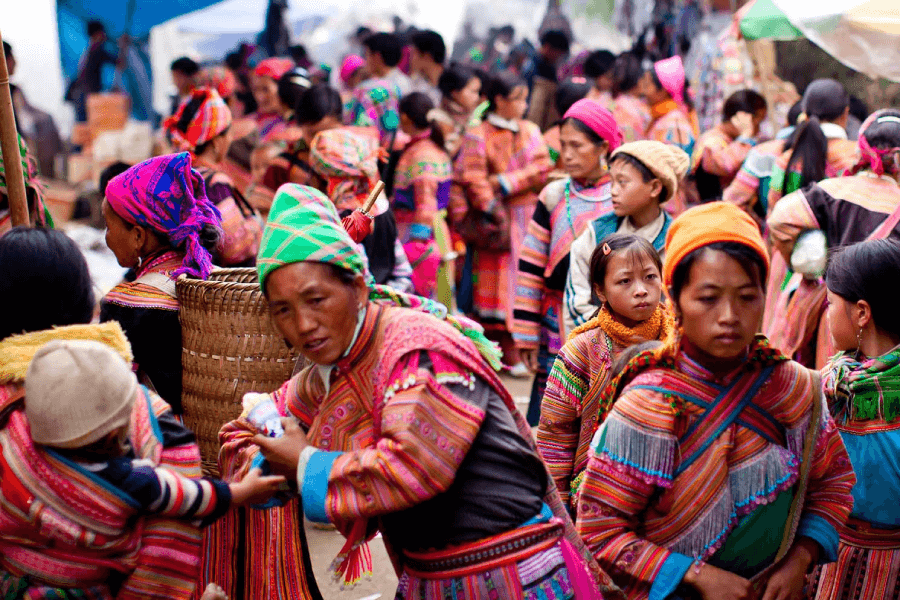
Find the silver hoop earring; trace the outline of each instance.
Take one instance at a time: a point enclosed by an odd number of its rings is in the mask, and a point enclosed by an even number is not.
[[[137,262],[137,269],[140,269],[142,266],[143,261],[141,256],[139,256]]]
[[[861,327],[858,331],[857,336],[857,345],[856,356],[859,356],[860,352],[861,344],[861,337],[862,331]]]

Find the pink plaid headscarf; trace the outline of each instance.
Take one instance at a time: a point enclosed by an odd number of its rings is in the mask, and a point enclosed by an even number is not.
[[[684,66],[681,57],[676,55],[670,58],[658,61],[654,65],[654,70],[660,82],[664,88],[683,111],[688,115],[690,112],[684,100],[684,94],[686,86],[686,78]]]
[[[583,123],[609,144],[609,151],[612,152],[622,144],[623,136],[611,112],[594,100],[588,99],[582,99],[575,102],[565,113],[564,119],[573,118]]]
[[[154,157],[136,165],[111,180],[106,189],[106,200],[117,215],[131,224],[149,228],[164,236],[175,249],[184,246],[186,255],[181,267],[174,272],[175,277],[183,273],[206,279],[212,267],[212,256],[200,241],[200,234],[204,227],[209,224],[221,229],[221,213],[207,197],[203,178],[191,165],[190,153],[183,153]]]
[[[860,127],[858,143],[860,149],[861,157],[859,161],[852,171],[854,173],[864,170],[869,170],[879,176],[885,174],[884,158],[900,151],[900,147],[881,149],[872,147],[865,135],[867,129],[873,124],[890,121],[900,124],[900,117],[887,109],[881,109],[871,114]],[[900,166],[893,164],[894,175]]]

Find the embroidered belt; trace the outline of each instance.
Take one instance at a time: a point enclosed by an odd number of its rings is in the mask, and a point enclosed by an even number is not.
[[[851,517],[846,525],[840,529],[840,541],[847,545],[862,548],[879,550],[900,549],[900,529],[891,529],[881,528],[856,518]]]
[[[409,574],[422,579],[445,579],[465,576],[486,571],[526,559],[557,544],[563,534],[563,523],[542,523],[522,527],[477,541],[436,551],[416,552],[405,552],[404,568]]]

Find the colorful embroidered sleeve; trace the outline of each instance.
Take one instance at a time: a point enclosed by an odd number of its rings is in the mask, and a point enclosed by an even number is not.
[[[590,282],[590,257],[596,245],[596,236],[593,226],[589,225],[585,230],[572,244],[570,252],[570,266],[564,296],[564,312],[566,331],[571,332],[577,326],[586,322],[597,308],[592,301],[593,297]]]
[[[701,164],[706,172],[723,177],[732,177],[736,175],[745,159],[754,145],[742,139],[730,141],[720,134],[711,132],[707,138],[701,160]]]
[[[522,130],[518,135],[518,139],[524,139],[524,145],[523,156],[513,168],[504,172],[500,177],[501,185],[508,196],[513,196],[531,189],[538,189],[546,183],[548,175],[553,167],[548,148],[537,126],[529,122],[521,122]]]
[[[551,369],[541,407],[541,416],[537,432],[537,446],[564,502],[568,504],[569,495],[580,431],[582,401],[589,388],[591,376],[587,350],[584,345],[588,335],[582,333],[566,343],[560,351]]]
[[[321,522],[372,517],[410,507],[447,490],[480,429],[485,415],[483,408],[470,404],[467,399],[453,395],[442,382],[461,382],[472,374],[466,374],[452,361],[430,353],[434,369],[419,368],[420,353],[413,353],[404,358],[394,370],[381,413],[381,434],[374,447],[348,452],[318,451],[309,456],[301,487],[304,508],[309,519]]]
[[[770,232],[770,239],[774,249],[781,253],[788,265],[790,265],[792,255],[797,239],[803,231],[821,228],[801,189],[783,197],[773,208],[767,221]]]
[[[826,405],[823,406],[821,427],[813,455],[803,514],[796,535],[807,537],[819,543],[823,551],[820,557],[820,563],[837,561],[838,541],[838,529],[847,521],[853,506],[853,497],[851,492],[856,480],[846,448]]]
[[[462,183],[465,189],[468,202],[473,207],[479,210],[486,211],[495,200],[495,196],[488,179],[489,173],[484,134],[483,129],[479,127],[468,131],[464,137],[454,167],[455,178]]]
[[[546,187],[536,207],[523,242],[518,268],[516,292],[514,303],[514,317],[512,334],[517,346],[526,349],[537,349],[540,344],[540,323],[542,316],[542,306],[545,289],[544,272],[549,261],[551,234],[551,215],[544,201],[546,191]]]
[[[592,450],[578,502],[577,529],[605,571],[621,574],[615,580],[624,588],[636,583],[638,587],[652,584],[650,597],[662,600],[677,587],[691,562],[688,558],[643,539],[637,532],[640,517],[659,488],[671,487],[677,441],[674,432],[674,415],[662,395],[656,392],[626,388],[592,441]]]

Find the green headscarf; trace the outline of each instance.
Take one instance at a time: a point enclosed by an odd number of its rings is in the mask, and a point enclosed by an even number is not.
[[[480,325],[462,316],[449,315],[444,305],[428,299],[395,291],[388,287],[375,284],[358,245],[354,243],[342,225],[334,205],[328,197],[314,188],[297,184],[285,184],[277,190],[261,242],[257,258],[257,268],[260,287],[264,289],[266,279],[274,270],[289,264],[306,261],[328,263],[365,277],[370,290],[370,300],[423,311],[448,322],[474,342],[482,356],[497,370],[501,369],[500,359],[501,353],[496,344],[487,340]]]

